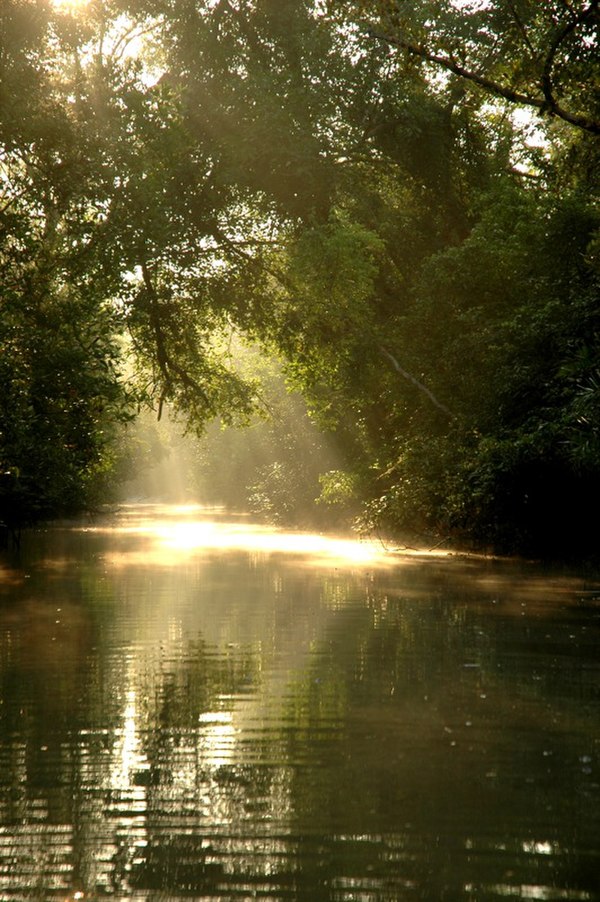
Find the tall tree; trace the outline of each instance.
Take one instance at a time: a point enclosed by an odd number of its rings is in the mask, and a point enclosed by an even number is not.
[[[121,317],[112,300],[120,276],[113,271],[101,246],[112,185],[93,129],[84,126],[78,111],[82,96],[71,56],[86,30],[73,30],[45,4],[6,3],[1,12],[2,34],[0,92],[1,203],[0,214],[0,308],[2,391],[0,398],[0,465],[2,469],[2,517],[8,521],[74,509],[92,498],[107,468],[103,452],[115,422],[130,416],[130,396],[125,386],[117,338]]]

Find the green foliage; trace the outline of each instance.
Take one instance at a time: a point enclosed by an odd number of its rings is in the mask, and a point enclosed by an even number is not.
[[[0,453],[5,498],[32,517],[88,504],[123,464],[120,424],[142,403],[173,407],[197,433],[215,421],[197,455],[198,481],[231,502],[244,498],[271,516],[293,519],[332,507],[352,516],[362,501],[361,527],[455,536],[458,541],[533,553],[568,551],[586,538],[578,508],[594,508],[599,485],[598,240],[597,180],[598,154],[597,4],[582,2],[455,4],[399,2],[174,2],[170,0],[109,0],[72,15],[41,1],[11,2],[0,9],[0,327],[2,331]],[[286,379],[305,396],[308,411],[241,360],[240,333],[283,362]],[[278,413],[260,420],[265,397]],[[219,473],[208,449],[226,462]],[[241,422],[251,426],[245,434],[228,427]]]
[[[417,335],[421,360],[433,367],[436,358],[434,390],[440,392],[450,384],[455,418],[444,435],[405,424],[401,449],[387,473],[389,488],[368,508],[371,521],[449,531],[492,547],[538,554],[567,552],[566,523],[573,545],[591,547],[579,511],[594,498],[598,488],[596,395],[597,349],[591,342],[598,325],[598,285],[592,269],[585,262],[588,244],[597,231],[597,215],[583,198],[521,198],[514,189],[491,194],[471,235],[461,244],[427,260],[405,328],[411,336]]]
[[[405,67],[433,68],[449,77],[458,78],[463,89],[486,94],[500,102],[517,103],[593,134],[599,134],[597,27],[598,7],[594,0],[577,0],[568,4],[555,0],[542,4],[529,0],[506,4],[503,0],[457,5],[438,0],[415,3],[410,0],[378,0],[366,3],[362,0],[336,0],[329,5],[332,11],[348,15],[367,28],[374,38],[397,50]]]
[[[352,381],[356,362],[361,355],[365,336],[374,330],[373,310],[374,282],[377,272],[377,258],[384,247],[377,235],[358,224],[332,221],[327,224],[309,228],[292,244],[286,257],[280,263],[285,272],[285,285],[277,290],[266,334],[289,360],[289,373],[295,383],[305,391],[315,386],[314,403],[324,387],[335,390]]]

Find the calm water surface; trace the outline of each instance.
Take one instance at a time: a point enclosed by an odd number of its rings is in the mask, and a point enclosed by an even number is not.
[[[109,525],[50,530],[26,536],[20,556],[0,559],[0,900],[188,900],[192,899],[413,900],[600,900],[600,594],[576,579],[550,578],[530,567],[436,556],[389,556],[377,548],[319,537],[279,534],[239,518],[226,520],[195,508],[126,507]]]

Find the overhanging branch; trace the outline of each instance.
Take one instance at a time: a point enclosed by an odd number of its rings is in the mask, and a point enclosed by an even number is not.
[[[545,60],[541,83],[544,96],[550,111],[560,115],[560,108],[556,102],[552,80],[552,72],[557,53],[561,45],[570,34],[580,25],[590,18],[593,13],[597,11],[599,0],[591,0],[590,4],[557,31],[552,40]]]
[[[161,418],[163,405],[172,386],[173,378],[172,374],[176,375],[182,384],[200,397],[208,410],[214,413],[214,407],[203,388],[169,353],[161,319],[158,296],[152,280],[148,265],[144,262],[141,267],[144,284],[149,301],[149,307],[150,321],[156,346],[156,357],[159,369],[164,383],[159,402],[158,420]]]
[[[546,61],[542,78],[543,97],[537,97],[517,91],[460,64],[450,57],[432,52],[424,46],[413,43],[399,35],[386,34],[373,29],[368,29],[368,33],[371,37],[402,49],[412,55],[434,64],[466,80],[478,85],[495,96],[500,97],[512,103],[532,107],[544,114],[555,116],[572,125],[594,134],[600,134],[600,121],[564,109],[553,95],[550,75],[557,48],[567,35],[579,24],[590,16],[597,9],[599,0],[592,0],[584,15],[580,15],[575,23],[569,23],[569,28],[560,33],[555,49],[551,48]]]

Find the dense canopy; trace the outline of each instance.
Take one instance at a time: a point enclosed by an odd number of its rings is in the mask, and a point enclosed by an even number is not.
[[[350,514],[363,529],[441,538],[499,550],[549,556],[594,553],[587,523],[600,498],[600,387],[598,194],[600,108],[597,0],[455,0],[69,0],[4,0],[0,16],[0,520],[18,524],[100,503],[125,466],[126,423],[145,405],[176,408],[198,432],[212,421],[247,422],[268,404],[256,367],[244,363],[244,344],[280,361],[289,384],[304,395],[315,434],[310,446],[333,449],[320,473],[308,461],[290,418],[275,416],[259,493],[269,511],[305,509],[321,488],[318,508]]]

